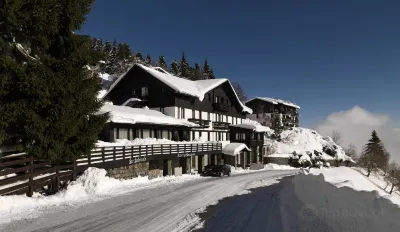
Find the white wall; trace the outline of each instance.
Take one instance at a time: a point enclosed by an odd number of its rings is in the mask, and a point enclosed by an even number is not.
[[[171,116],[173,117],[177,117],[177,114],[178,110],[177,112],[178,107],[165,107],[164,109],[165,115]]]
[[[190,109],[185,108],[185,119],[188,119],[192,118],[192,110]]]
[[[150,130],[148,129],[143,129],[143,138],[149,138],[150,136]]]

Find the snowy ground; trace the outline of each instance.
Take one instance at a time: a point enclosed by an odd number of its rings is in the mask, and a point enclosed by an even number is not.
[[[397,205],[400,199],[396,196],[390,197],[379,189],[376,185],[357,171],[346,167],[327,169],[311,169],[310,173],[286,177],[282,178],[279,182],[275,179],[268,178],[251,182],[247,188],[247,194],[243,194],[225,198],[207,207],[202,208],[188,215],[178,226],[174,231],[254,231],[358,231],[362,232],[369,231],[400,231],[400,225],[400,209]]]
[[[37,212],[41,213],[40,217],[35,219],[15,220],[0,227],[0,231],[97,231],[173,231],[177,232],[190,231],[355,231],[399,231],[400,223],[399,196],[390,196],[356,170],[344,167],[303,171],[289,167],[269,164],[265,170],[253,171],[236,169],[231,177],[207,177],[189,176],[162,178],[150,181],[143,179],[120,181],[104,177],[100,178],[85,177],[73,188],[57,196],[50,197],[47,204],[37,205],[34,198],[25,208],[19,208],[20,214],[8,214],[7,210],[3,211],[3,206],[9,204],[13,198],[2,198],[0,215],[6,215],[2,219],[9,217],[19,217],[30,213],[37,216]],[[26,197],[14,198],[14,204],[22,205],[19,200],[28,201]],[[101,170],[95,169],[92,174],[102,177]],[[75,193],[79,189],[85,193],[81,196]],[[70,194],[66,199],[71,202],[67,203],[62,198]],[[30,206],[34,210],[28,210]]]
[[[224,197],[231,196],[243,192],[252,181],[266,179],[272,179],[283,176],[292,175],[299,170],[264,170],[254,172],[235,174],[228,177],[210,177],[176,183],[153,185],[133,191],[107,198],[102,198],[95,202],[82,204],[78,207],[72,207],[68,205],[56,204],[53,208],[51,204],[43,209],[47,212],[38,218],[22,220],[14,220],[10,223],[4,224],[0,231],[86,231],[172,231],[180,220],[192,212],[202,207],[204,207]],[[7,214],[4,210],[1,215]]]

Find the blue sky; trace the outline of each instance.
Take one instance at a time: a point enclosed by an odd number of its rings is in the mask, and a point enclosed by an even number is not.
[[[246,1],[232,0],[208,0],[196,1],[178,0],[118,1],[96,0],[86,23],[80,32],[107,40],[114,40],[129,43],[132,49],[156,57],[163,54],[169,62],[180,57],[184,51],[190,63],[198,62],[202,63],[207,57],[217,77],[225,77],[240,83],[250,97],[259,96],[275,97],[295,102],[301,106],[301,122],[303,126],[311,126],[334,112],[347,110],[355,105],[359,105],[372,112],[390,114],[395,121],[400,119],[399,99],[400,95],[400,1],[340,0],[331,1],[315,0],[250,0]]]

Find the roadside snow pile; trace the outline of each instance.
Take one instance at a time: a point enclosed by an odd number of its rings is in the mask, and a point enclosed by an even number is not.
[[[297,169],[299,168],[292,167],[288,165],[282,165],[271,163],[267,164],[265,164],[263,169],[257,170],[252,170],[248,169],[250,168],[244,169],[240,167],[235,167],[231,166],[231,173],[244,173],[260,171],[271,170],[292,170]]]
[[[269,157],[282,157],[282,154],[285,154],[287,158],[294,160],[301,165],[309,163],[312,163],[316,166],[329,166],[326,161],[333,160],[340,162],[354,162],[351,158],[346,155],[343,149],[339,146],[329,137],[323,137],[313,130],[305,128],[294,128],[291,130],[284,130],[281,134],[281,141],[279,142],[266,137],[266,144],[270,145],[274,151]]]
[[[133,140],[123,139],[117,139],[116,142],[110,143],[112,142],[105,142],[100,140],[96,143],[96,147],[117,146],[131,146],[140,145],[161,144],[172,144],[197,143],[214,143],[205,141],[202,137],[200,137],[190,141],[174,141],[167,139],[146,138],[146,139],[137,138]]]
[[[396,194],[391,195],[378,186],[377,184],[373,182],[367,177],[362,174],[358,171],[351,168],[345,167],[336,167],[338,168],[322,169],[310,169],[309,174],[318,176],[323,177],[324,181],[328,182],[335,186],[339,188],[343,187],[347,187],[353,189],[357,191],[361,191],[374,192],[378,198],[380,197],[385,198],[396,204],[400,206],[400,197]]]
[[[22,195],[0,196],[0,224],[6,223],[15,220],[31,218],[37,217],[41,214],[55,207],[75,207],[86,203],[100,200],[109,197],[139,190],[145,188],[178,183],[201,178],[200,175],[189,175],[162,177],[149,180],[147,176],[126,180],[120,180],[112,178],[106,176],[106,171],[103,169],[99,169],[91,167],[86,170],[76,181],[70,183],[67,189],[51,196],[44,196],[36,193],[30,198]]]

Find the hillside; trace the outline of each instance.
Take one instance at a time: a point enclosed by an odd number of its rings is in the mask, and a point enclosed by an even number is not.
[[[315,162],[321,161],[324,165],[329,166],[326,161],[351,162],[355,162],[350,157],[346,155],[342,147],[338,145],[328,136],[322,136],[315,131],[307,128],[294,128],[290,130],[284,130],[281,134],[281,141],[277,141],[270,138],[273,132],[272,130],[268,135],[267,145],[270,149],[270,153],[268,157],[292,158],[300,161],[300,163],[309,161],[315,164]]]

